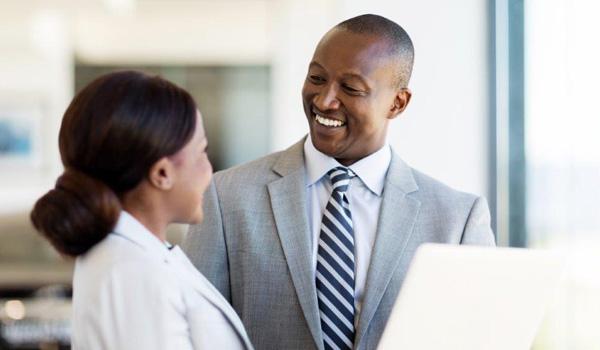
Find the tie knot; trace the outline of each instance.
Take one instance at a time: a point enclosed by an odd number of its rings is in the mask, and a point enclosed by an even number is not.
[[[327,173],[331,181],[333,187],[333,191],[337,191],[343,193],[347,191],[351,178],[355,176],[355,175],[349,168],[340,166],[332,169]]]

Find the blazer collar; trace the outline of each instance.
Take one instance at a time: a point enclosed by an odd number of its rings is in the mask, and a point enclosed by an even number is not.
[[[303,145],[305,141],[306,135],[304,138],[284,151],[280,153],[279,158],[275,162],[272,168],[274,172],[282,177],[284,177],[292,173],[300,170],[304,171],[304,158]]]
[[[392,155],[389,169],[386,178],[386,186],[387,184],[395,186],[405,194],[408,194],[413,192],[418,191],[419,187],[414,178],[413,174],[413,170],[392,150]]]
[[[117,235],[131,242],[147,252],[151,256],[166,262],[176,263],[180,267],[170,270],[184,280],[189,281],[195,290],[222,312],[245,344],[248,349],[252,348],[245,331],[241,322],[233,310],[221,295],[192,264],[180,248],[176,245],[170,251],[164,242],[159,239],[146,228],[134,217],[126,211],[122,211],[112,234]]]
[[[120,215],[116,225],[112,233],[120,236],[130,241],[150,253],[151,255],[164,258],[169,256],[169,250],[164,242],[163,242],[151,232],[139,221],[135,217],[123,210]]]
[[[174,258],[173,261],[181,267],[173,272],[178,273],[182,279],[190,282],[193,288],[215,307],[219,309],[244,343],[247,349],[252,349],[253,347],[250,341],[243,325],[240,319],[231,306],[218,290],[207,280],[205,276],[201,274],[191,262],[185,253],[181,250],[179,246],[174,246],[171,252]]]

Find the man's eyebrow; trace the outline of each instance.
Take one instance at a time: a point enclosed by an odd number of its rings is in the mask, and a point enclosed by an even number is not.
[[[357,73],[344,73],[342,76],[345,78],[354,78],[356,79],[363,80],[364,82],[365,78],[363,76]]]
[[[366,85],[367,89],[371,87],[371,85],[364,76],[357,72],[349,72],[343,74],[342,77],[346,79],[355,79]],[[315,61],[311,61],[309,65],[309,68],[316,67],[314,68],[319,68],[325,70],[325,69],[322,65]]]
[[[309,65],[309,67],[311,67],[315,66],[319,68],[324,69],[320,64],[315,61],[311,61]]]
[[[354,79],[358,80],[362,83],[366,85],[366,87],[370,87],[371,86],[366,78],[360,74],[356,73],[346,73],[342,75],[343,78],[348,79]]]

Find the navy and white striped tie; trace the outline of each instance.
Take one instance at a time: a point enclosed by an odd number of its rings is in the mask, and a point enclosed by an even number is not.
[[[322,221],[318,247],[316,275],[316,283],[322,331],[325,349],[352,349],[355,335],[354,322],[355,311],[354,298],[354,237],[351,214],[346,193],[351,179],[354,175],[347,167],[337,167],[327,172],[334,188],[325,210]]]

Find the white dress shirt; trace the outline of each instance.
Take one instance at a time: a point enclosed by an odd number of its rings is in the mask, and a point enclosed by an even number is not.
[[[113,350],[126,349],[183,349],[251,349],[250,344],[242,324],[235,312],[221,295],[192,264],[178,246],[169,248],[127,212],[122,212],[114,231],[84,255],[77,258],[73,281],[72,349],[109,349]]]
[[[352,179],[346,193],[350,206],[354,230],[355,288],[355,304],[357,311],[355,320],[358,320],[364,294],[365,286],[372,250],[374,244],[386,174],[391,161],[391,149],[387,142],[381,149],[349,166],[349,167],[357,176]],[[314,146],[309,135],[304,145],[305,161],[308,175],[307,184],[308,211],[309,223],[312,233],[313,263],[313,274],[316,274],[317,255],[319,238],[323,213],[331,195],[332,187],[330,180],[325,174],[334,167],[343,166],[333,158],[318,151]]]

